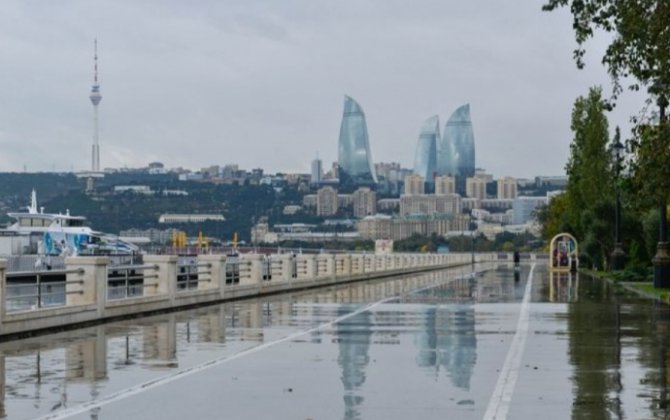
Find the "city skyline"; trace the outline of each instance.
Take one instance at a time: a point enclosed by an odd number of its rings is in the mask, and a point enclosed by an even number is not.
[[[81,98],[90,91],[91,41],[97,37],[103,53],[105,107],[100,116],[100,138],[105,140],[102,167],[141,167],[152,161],[195,169],[214,164],[238,163],[242,168],[264,167],[270,172],[307,172],[316,151],[325,163],[337,160],[341,94],[348,93],[365,105],[370,148],[376,162],[398,162],[410,169],[413,165],[417,129],[428,114],[445,114],[460,104],[471,103],[475,112],[478,165],[495,174],[529,178],[537,174],[562,175],[572,139],[569,120],[573,101],[596,83],[609,92],[608,77],[598,60],[607,39],[598,37],[588,44],[587,70],[577,71],[571,58],[574,44],[568,12],[542,13],[537,2],[526,0],[504,5],[491,1],[478,5],[424,0],[408,6],[371,1],[355,4],[305,5],[296,1],[244,4],[202,1],[188,5],[162,1],[159,13],[155,5],[125,1],[81,3],[62,8],[56,5],[9,0],[0,4],[0,31],[5,70],[0,86],[5,100],[0,103],[0,171],[79,171],[91,168],[91,105]],[[625,138],[629,117],[642,108],[642,100],[627,92],[610,117],[610,126],[621,125]]]

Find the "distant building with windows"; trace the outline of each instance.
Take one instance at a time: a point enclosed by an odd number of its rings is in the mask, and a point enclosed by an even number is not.
[[[481,200],[486,198],[486,179],[480,177],[474,176],[476,177],[468,177],[465,182],[465,188],[467,197],[473,198],[477,198]]]
[[[503,211],[508,210],[513,208],[514,199],[484,199],[478,201],[479,208],[486,209],[490,211]]]
[[[166,229],[164,230],[151,228],[151,229],[142,230],[140,229],[132,229],[124,230],[120,231],[119,236],[123,238],[149,238],[150,243],[157,244],[167,244],[171,242],[174,234],[177,230],[173,228]]]
[[[513,199],[517,197],[517,179],[510,177],[503,177],[497,180],[497,199]]]
[[[377,213],[377,206],[376,193],[368,187],[361,187],[355,191],[352,195],[353,214],[355,218],[360,218]]]
[[[425,179],[421,176],[416,174],[412,174],[405,177],[404,183],[405,189],[405,195],[421,195],[425,193]]]
[[[563,188],[567,186],[568,180],[568,176],[536,176],[535,181],[536,187],[548,187],[546,186],[554,187]]]
[[[546,196],[537,197],[533,196],[530,197],[526,196],[520,196],[515,199],[513,205],[513,224],[518,225],[529,223],[533,220],[533,212],[542,205],[546,205],[548,201]]]
[[[149,186],[143,185],[119,185],[114,187],[114,194],[128,193],[127,192],[138,194],[142,194],[149,195],[154,193]]]
[[[455,177],[442,175],[435,178],[435,195],[456,194]]]
[[[403,195],[400,199],[400,216],[419,215],[450,214],[454,215],[462,213],[461,197],[457,194],[433,195],[427,195]]]
[[[377,210],[381,212],[398,212],[400,207],[400,199],[395,198],[391,199],[379,199],[377,202]]]
[[[311,166],[311,174],[310,183],[314,185],[321,183],[323,176],[323,171],[322,162],[318,157],[312,161]]]
[[[461,214],[457,215],[446,215],[418,216],[395,218],[385,215],[378,215],[368,216],[361,220],[357,225],[357,229],[360,235],[361,239],[369,239],[373,240],[380,239],[400,240],[408,238],[416,234],[426,236],[434,234],[445,236],[448,232],[468,230],[470,221],[469,216]]]
[[[164,214],[159,217],[158,222],[162,224],[187,223],[200,223],[208,221],[213,221],[222,222],[226,220],[222,215],[218,214]]]
[[[316,201],[317,215],[322,216],[329,216],[337,214],[338,208],[338,196],[337,192],[333,187],[327,186],[319,189],[316,195]]]

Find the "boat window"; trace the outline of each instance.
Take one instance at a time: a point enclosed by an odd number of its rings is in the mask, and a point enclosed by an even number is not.
[[[80,227],[84,225],[82,220],[72,219],[66,221],[66,226],[76,227]]]
[[[20,226],[31,226],[32,219],[28,218],[22,218],[18,221],[20,222]]]

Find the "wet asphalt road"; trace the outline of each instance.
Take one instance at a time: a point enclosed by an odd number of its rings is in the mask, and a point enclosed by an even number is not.
[[[470,267],[398,279],[377,281],[258,300],[243,301],[0,344],[5,383],[2,409],[6,418],[49,418],[274,419],[471,419],[496,418],[523,419],[666,418],[670,347],[670,311],[663,305],[615,292],[603,282],[567,275],[551,277],[543,266],[524,265],[517,271],[506,265],[479,266],[474,276]]]

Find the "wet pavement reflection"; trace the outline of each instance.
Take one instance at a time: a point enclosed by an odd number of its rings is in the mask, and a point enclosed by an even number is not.
[[[254,300],[246,300],[0,344],[0,414],[7,418],[137,418],[332,419],[483,418],[515,335],[530,266],[480,265],[474,274],[469,267],[394,279],[386,279]],[[536,419],[541,411],[543,419],[666,418],[668,414],[670,308],[619,292],[600,281],[572,274],[551,274],[538,264],[532,279],[528,333],[507,417],[511,419]]]

